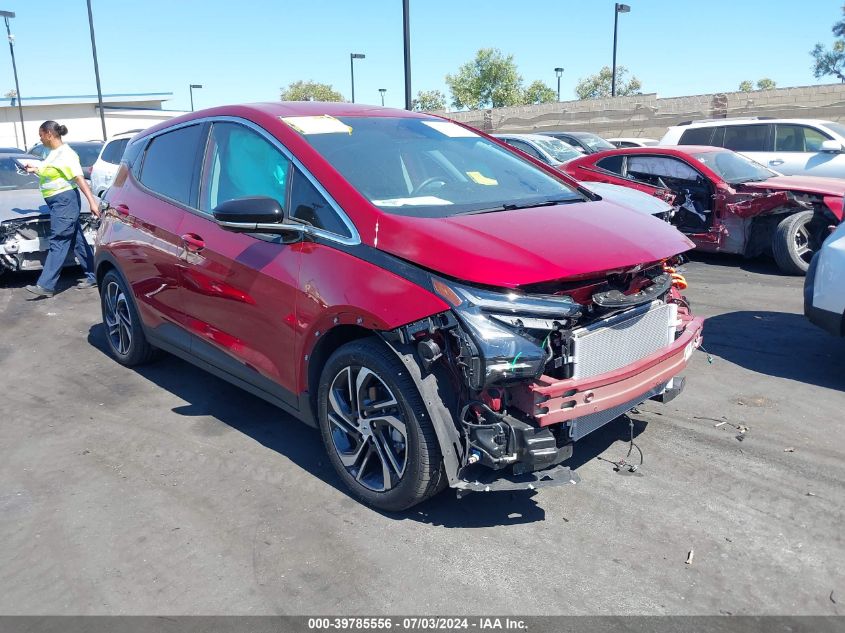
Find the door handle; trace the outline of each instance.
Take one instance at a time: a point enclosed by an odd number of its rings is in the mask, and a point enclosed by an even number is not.
[[[775,159],[770,161],[769,160],[769,165],[774,166],[778,166],[786,162],[782,159]]]
[[[205,245],[203,239],[199,236],[190,233],[180,236],[183,242],[187,251],[194,253],[197,253],[203,250]]]

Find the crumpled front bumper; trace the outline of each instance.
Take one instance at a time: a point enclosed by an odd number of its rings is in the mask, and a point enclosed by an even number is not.
[[[43,268],[44,259],[49,248],[49,219],[40,219],[22,226],[22,230],[10,231],[4,238],[0,239],[0,272],[4,269],[16,271],[39,270]],[[89,224],[83,231],[87,242],[93,247],[96,235],[96,228]],[[64,265],[71,265],[76,263],[72,251]]]
[[[522,410],[531,414],[541,427],[570,421],[611,410],[632,402],[632,406],[652,396],[661,386],[666,385],[686,367],[693,351],[700,346],[703,323],[703,318],[692,317],[685,321],[683,330],[673,343],[644,358],[616,370],[587,378],[558,380],[544,375],[532,382],[521,385],[511,392],[514,404]]]

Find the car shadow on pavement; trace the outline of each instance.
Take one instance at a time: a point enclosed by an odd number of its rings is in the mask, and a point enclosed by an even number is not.
[[[782,276],[790,276],[782,272],[772,258],[767,256],[762,256],[751,258],[747,258],[741,255],[722,253],[709,253],[697,251],[691,251],[684,255],[691,261],[710,266],[729,267],[735,267],[747,272],[769,275]]]
[[[833,389],[845,390],[845,374],[842,370],[842,357],[845,350],[845,341],[830,335],[813,325],[801,314],[765,311],[737,311],[710,317],[705,321],[704,344],[708,352],[744,368],[760,373]]]
[[[171,410],[177,414],[191,417],[208,416],[252,438],[264,446],[284,456],[304,470],[353,499],[329,462],[318,431],[304,424],[274,406],[168,353],[158,361],[131,369],[187,403]],[[445,490],[440,494],[404,512],[375,511],[393,520],[411,520],[447,528],[477,528],[530,523],[545,520],[545,510],[537,503],[537,490],[509,492],[472,493],[459,500],[453,490]],[[566,465],[576,469],[599,456],[618,440],[628,441],[630,434],[627,417],[623,416],[591,434],[576,444],[574,455]],[[89,328],[88,343],[109,357],[103,324],[99,323]],[[647,423],[634,419],[634,436],[644,430]],[[624,447],[612,459],[624,457]],[[612,473],[612,464],[608,462],[608,472]]]

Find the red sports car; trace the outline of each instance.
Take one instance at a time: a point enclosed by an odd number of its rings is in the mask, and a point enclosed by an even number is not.
[[[671,222],[691,239],[700,250],[741,254],[750,257],[770,253],[783,271],[792,274],[805,274],[814,253],[821,245],[831,226],[842,221],[845,180],[805,176],[783,176],[733,151],[707,146],[668,147],[628,148],[595,153],[569,162],[562,168],[578,180],[604,182],[627,186],[666,199],[676,207]]]

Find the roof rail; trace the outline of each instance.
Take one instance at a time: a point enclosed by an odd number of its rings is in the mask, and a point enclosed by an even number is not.
[[[765,116],[749,116],[747,117],[737,117],[715,118],[692,120],[682,122],[676,125],[680,126],[684,126],[696,123],[726,122],[752,120],[772,120],[777,117]]]

